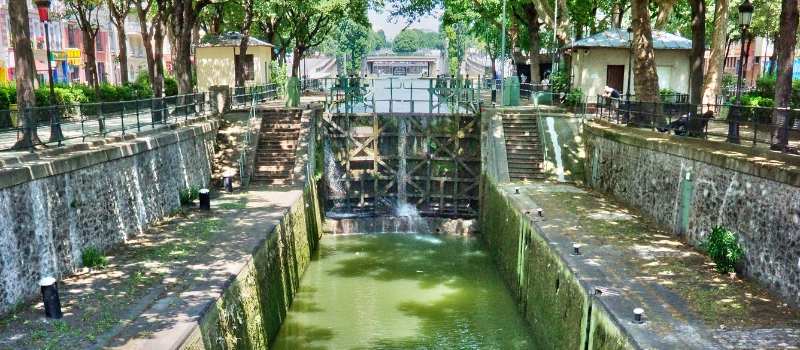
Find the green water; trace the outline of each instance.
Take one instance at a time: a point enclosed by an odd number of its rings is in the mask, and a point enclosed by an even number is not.
[[[319,251],[305,274],[287,317],[271,349],[528,349],[532,346],[523,321],[516,311],[514,303],[482,243],[475,238],[398,234],[327,236],[322,237]]]

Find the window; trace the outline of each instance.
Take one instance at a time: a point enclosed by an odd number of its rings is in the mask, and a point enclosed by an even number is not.
[[[254,62],[252,53],[245,55],[245,66],[242,72],[245,76],[245,80],[250,81],[254,80]],[[239,63],[239,59],[240,55],[235,55],[235,73],[240,71]]]
[[[76,48],[75,39],[76,32],[74,26],[70,25],[68,27],[68,46],[71,48]]]
[[[104,51],[103,44],[102,35],[103,35],[102,33],[98,33],[96,36],[96,50],[99,51]]]
[[[97,65],[97,71],[99,79],[101,83],[107,83],[107,76],[105,68],[105,63],[103,62],[98,62]]]
[[[756,64],[760,63],[760,57],[756,56],[754,58],[754,64]]]

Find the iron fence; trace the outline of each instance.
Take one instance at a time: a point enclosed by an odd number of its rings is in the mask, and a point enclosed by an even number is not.
[[[728,104],[694,104],[658,101],[650,102],[608,98],[597,95],[596,106],[596,117],[614,123],[682,136],[694,137],[716,141],[724,141],[737,144],[765,145],[772,149],[796,154],[800,145],[800,110],[745,106],[739,106]],[[773,123],[773,117],[777,117],[778,123]]]
[[[51,147],[70,142],[84,142],[89,138],[104,138],[110,135],[124,135],[128,132],[138,132],[208,115],[212,109],[206,91],[182,95],[128,101],[110,102],[84,103],[5,110],[0,110],[0,151],[27,150],[34,152],[37,146]],[[277,98],[275,83],[238,90],[232,97],[232,105],[257,103],[267,100]]]

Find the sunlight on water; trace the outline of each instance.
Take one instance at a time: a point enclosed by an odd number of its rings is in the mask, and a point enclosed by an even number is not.
[[[524,322],[518,315],[514,304],[482,244],[474,238],[442,236],[381,234],[377,235],[323,236],[319,251],[304,276],[288,316],[272,348],[279,349],[526,349],[532,348]]]

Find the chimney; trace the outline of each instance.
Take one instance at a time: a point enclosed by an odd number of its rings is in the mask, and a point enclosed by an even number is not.
[[[620,27],[620,23],[621,15],[619,5],[615,4],[612,10],[611,23],[610,27],[615,29]]]

